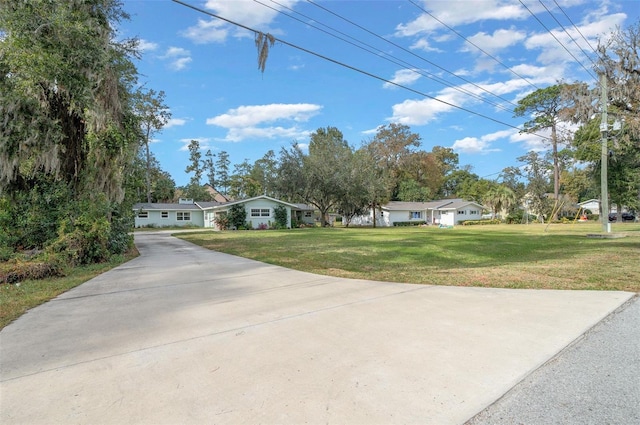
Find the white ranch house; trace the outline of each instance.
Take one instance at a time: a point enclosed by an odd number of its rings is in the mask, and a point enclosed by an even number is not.
[[[247,213],[247,220],[254,229],[262,225],[272,225],[275,221],[274,209],[279,205],[284,206],[287,211],[287,228],[291,227],[292,217],[301,223],[314,224],[313,208],[302,204],[291,204],[265,195],[243,200],[224,202],[196,202],[186,199],[181,199],[179,203],[139,203],[134,205],[135,217],[135,227],[160,227],[187,226],[217,229],[215,219],[218,215],[226,215],[231,207],[236,204],[243,204]]]
[[[387,227],[394,226],[394,223],[407,222],[418,224],[423,224],[449,226],[453,226],[465,220],[480,220],[482,217],[482,212],[485,207],[475,202],[461,199],[447,199],[425,202],[409,202],[393,201],[386,204],[376,211],[376,225],[382,227]],[[373,225],[373,213],[370,209],[368,215],[354,217],[350,224],[353,225]]]

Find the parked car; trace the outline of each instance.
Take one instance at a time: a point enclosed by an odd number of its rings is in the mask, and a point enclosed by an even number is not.
[[[627,212],[623,212],[621,216],[623,222],[626,221],[635,221],[636,218],[634,214],[632,213]],[[613,222],[617,221],[617,213],[610,213],[607,219],[611,222]]]

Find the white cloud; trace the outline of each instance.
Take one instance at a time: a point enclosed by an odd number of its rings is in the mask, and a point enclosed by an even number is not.
[[[287,8],[292,8],[299,0],[281,0],[276,4],[272,4],[268,7],[259,7],[253,1],[245,0],[226,1],[222,0],[208,0],[205,5],[206,9],[221,17],[261,31],[269,32],[273,34],[279,32],[269,27],[278,15],[278,11]],[[246,30],[231,25],[217,18],[213,18],[209,21],[199,19],[196,25],[186,29],[180,34],[199,44],[224,42],[230,34],[236,37],[249,37],[253,35]]]
[[[547,131],[540,131],[536,135],[529,133],[521,133],[517,132],[513,133],[510,137],[510,143],[518,143],[522,145],[525,151],[531,151],[540,152],[548,150],[548,140],[544,137],[550,137],[550,133]]]
[[[483,32],[476,33],[475,35],[468,37],[468,39],[473,45],[466,43],[462,49],[463,51],[481,54],[483,53],[472,45],[477,46],[486,52],[494,54],[506,48],[519,43],[526,38],[526,32],[513,29],[499,29],[490,34]]]
[[[270,139],[279,138],[288,138],[292,139],[309,136],[310,132],[295,125],[289,127],[268,125],[280,121],[299,123],[307,122],[310,118],[319,113],[322,108],[320,105],[300,103],[302,104],[277,104],[242,106],[230,110],[226,113],[207,119],[206,123],[224,128],[228,130],[225,140],[236,142],[247,139],[266,138]]]
[[[208,21],[199,18],[197,24],[188,28],[180,33],[184,37],[188,38],[197,44],[203,44],[219,42],[224,42],[228,35],[228,26],[226,26],[225,22],[212,17],[212,19]]]
[[[442,50],[432,46],[426,38],[421,38],[418,40],[409,47],[412,49],[419,49],[428,52],[442,52]]]
[[[513,134],[515,130],[504,130],[484,135],[479,138],[473,137],[467,137],[455,141],[452,147],[454,150],[469,154],[485,154],[493,152],[498,152],[501,150],[497,148],[491,148],[491,142],[504,138],[507,138]]]
[[[518,92],[530,86],[526,81],[518,78],[489,84],[478,83],[474,85],[469,83],[454,87],[445,88],[437,94],[436,99],[422,99],[418,100],[410,99],[392,106],[393,114],[389,121],[409,125],[424,125],[437,119],[439,115],[458,110],[458,107],[463,107],[480,102],[477,98],[470,96],[469,93],[481,97],[490,99],[494,102],[503,102],[488,94],[488,92],[501,96]]]
[[[192,61],[191,54],[189,50],[179,47],[172,46],[167,49],[164,55],[160,56],[160,60],[161,59],[169,61],[169,67],[175,71],[179,71],[185,69],[188,64]]]
[[[186,119],[178,118],[170,118],[163,128],[166,129],[173,127],[182,126],[188,121]]]
[[[179,58],[172,62],[170,65],[171,68],[176,71],[179,71],[185,68],[193,60],[189,57],[185,57],[183,58]]]
[[[439,0],[425,0],[422,7],[443,22],[450,26],[466,24],[487,20],[507,20],[514,19],[519,20],[524,19],[529,16],[527,11],[521,6],[511,1],[495,0],[468,1],[460,3],[460,7],[453,7],[451,2]],[[419,17],[405,24],[399,24],[396,28],[396,35],[404,37],[428,33],[438,30],[444,30],[443,25],[427,14],[421,14]]]
[[[179,140],[179,142],[183,143],[183,146],[178,150],[181,151],[189,151],[188,147],[192,140],[196,140],[198,141],[200,146],[200,150],[204,150],[209,149],[211,148],[210,144],[211,140],[210,138],[202,137],[196,137],[192,138],[184,138]]]
[[[386,82],[383,84],[383,88],[397,88],[397,86],[393,84],[394,83],[405,86],[410,85],[418,80],[421,76],[417,70],[411,69],[403,69],[395,72],[394,76],[391,80],[390,79],[391,83]]]
[[[598,43],[598,38],[609,33],[618,26],[622,26],[627,16],[623,13],[619,13],[602,16],[591,16],[598,21],[588,23],[584,23],[577,28],[571,27],[566,27],[568,34],[563,30],[555,29],[551,30],[552,35],[547,31],[532,35],[525,41],[525,47],[530,50],[541,50],[537,60],[544,64],[550,64],[563,61],[576,61],[572,58],[571,54],[586,64],[590,63],[584,56],[581,50],[591,52],[591,47],[583,40],[583,36],[588,39],[591,46],[596,46]],[[564,46],[570,51],[568,53]]]
[[[138,42],[138,48],[142,53],[156,50],[158,48],[158,44],[153,42],[148,41],[141,38]]]

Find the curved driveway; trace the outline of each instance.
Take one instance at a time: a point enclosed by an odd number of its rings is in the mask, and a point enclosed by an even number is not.
[[[0,332],[0,422],[4,424],[178,424],[332,423],[337,424],[461,424],[479,412],[633,296],[627,292],[513,290],[414,285],[334,278],[295,271],[204,249],[162,233],[139,233],[135,237],[141,256],[92,280],[25,314]]]

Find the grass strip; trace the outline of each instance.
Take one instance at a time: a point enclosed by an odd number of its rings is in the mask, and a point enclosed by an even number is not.
[[[27,280],[14,284],[0,284],[0,330],[30,309],[39,305],[109,270],[134,258],[138,255],[137,251],[133,250],[125,255],[115,256],[108,262],[74,268],[64,277],[42,279],[38,280]]]

